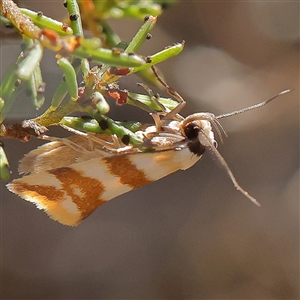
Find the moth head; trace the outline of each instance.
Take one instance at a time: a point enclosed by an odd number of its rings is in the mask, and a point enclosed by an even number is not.
[[[206,147],[210,147],[216,143],[212,129],[211,123],[214,117],[211,113],[197,113],[192,115],[191,115],[186,118],[180,122],[180,129],[183,136],[185,136],[188,141],[188,147],[191,152],[199,156],[204,153]]]

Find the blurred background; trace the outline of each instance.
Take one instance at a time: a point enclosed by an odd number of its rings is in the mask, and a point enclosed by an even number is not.
[[[241,186],[257,199],[263,207],[258,208],[234,188],[226,173],[217,164],[208,153],[191,169],[173,174],[159,181],[119,197],[102,206],[76,228],[70,228],[53,221],[31,204],[8,192],[4,184],[1,185],[1,279],[2,299],[299,299],[299,2],[285,1],[278,2],[260,1],[243,2],[183,1],[167,9],[159,19],[151,40],[146,42],[141,52],[146,55],[154,53],[175,42],[187,41],[182,53],[159,66],[167,82],[188,101],[183,115],[206,110],[217,115],[251,105],[269,98],[286,88],[294,88],[294,91],[257,110],[221,120],[228,136],[218,149],[228,163]],[[5,141],[6,150],[11,163],[13,178],[18,177],[17,164],[24,154],[40,145],[42,141],[31,141],[27,144],[16,141]],[[52,52],[47,54],[41,63],[49,101],[61,77]],[[55,18],[63,17],[65,11],[62,6],[63,1],[22,1],[23,5]],[[20,50],[18,41],[1,40],[1,77],[11,62],[15,61]],[[130,20],[112,20],[110,24],[124,41],[129,41],[142,23]],[[29,118],[41,113],[28,106],[29,100],[21,97],[11,113],[11,118]],[[114,119],[137,115],[137,110],[113,110],[109,113]],[[141,80],[132,76],[122,82],[127,89],[141,91],[134,85]]]

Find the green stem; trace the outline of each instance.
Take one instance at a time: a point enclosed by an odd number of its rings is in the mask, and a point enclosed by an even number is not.
[[[79,7],[76,0],[66,0],[67,8],[67,9],[69,13],[71,22],[71,26],[73,30],[73,34],[76,36],[82,36],[83,38],[83,30],[82,25],[80,12]]]

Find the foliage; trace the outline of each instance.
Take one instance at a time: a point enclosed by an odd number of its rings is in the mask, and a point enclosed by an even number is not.
[[[138,50],[145,41],[151,37],[150,33],[162,12],[162,8],[176,1],[129,1],[123,0],[107,1],[87,0],[83,1],[66,0],[64,5],[68,13],[68,21],[61,22],[48,17],[41,12],[37,12],[24,8],[20,8],[11,0],[0,0],[0,22],[7,27],[11,27],[21,35],[23,48],[17,60],[10,65],[2,79],[0,87],[0,136],[7,138],[16,138],[27,142],[31,136],[43,136],[49,126],[60,125],[87,132],[113,134],[118,136],[129,135],[129,143],[136,145],[140,144],[142,139],[134,134],[142,124],[134,121],[125,123],[113,120],[106,115],[110,108],[106,98],[114,98],[118,105],[128,104],[137,106],[149,112],[173,109],[178,103],[170,98],[157,98],[146,85],[141,84],[146,94],[136,94],[119,89],[118,82],[121,77],[136,73],[145,81],[157,84],[157,80],[150,68],[163,61],[178,54],[182,51],[184,43],[176,44],[168,47],[157,53],[144,57],[138,54]],[[44,48],[53,51],[57,60],[57,64],[64,74],[62,80],[53,94],[51,104],[43,114],[32,120],[24,120],[19,123],[11,125],[5,125],[4,121],[22,88],[29,90],[30,97],[33,105],[38,109],[42,107],[45,101],[44,92],[47,85],[43,80],[40,62],[43,58]],[[118,35],[110,28],[107,18],[129,18],[144,20],[143,24],[129,43],[122,42]],[[1,178],[6,180],[9,176],[7,159],[1,147],[0,168]],[[82,112],[89,117],[70,117],[73,112]],[[93,36],[89,38],[84,37],[84,30],[88,30]],[[82,73],[82,83],[78,85],[77,76]]]

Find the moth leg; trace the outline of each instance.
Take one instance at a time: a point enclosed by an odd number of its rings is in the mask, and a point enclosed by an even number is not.
[[[154,113],[150,113],[150,115],[153,119],[155,123],[156,131],[159,132],[161,131],[162,125],[161,119],[159,115],[160,114]]]
[[[46,140],[52,142],[59,142],[65,145],[78,152],[82,152],[80,153],[87,152],[91,152],[88,149],[80,145],[76,142],[74,142],[68,138],[50,137],[52,136],[43,135],[45,136],[40,137],[41,139]]]
[[[126,96],[129,98],[133,103],[134,101],[134,105],[139,108],[151,114],[152,113],[153,113],[157,112],[153,109],[149,107],[143,103],[135,99],[129,95]],[[140,83],[136,83],[140,86],[142,86],[142,84]]]
[[[179,114],[184,107],[186,103],[185,101],[180,94],[171,88],[158,74],[154,66],[151,66],[151,68],[154,74],[157,79],[166,89],[169,95],[170,95],[176,99],[178,103],[178,105],[171,111],[167,113],[164,117],[164,119],[170,120],[183,120],[183,117],[179,115]]]
[[[132,146],[130,145],[122,147],[121,146],[120,139],[115,135],[113,135],[109,136],[111,140],[111,141],[106,140],[103,138],[101,138],[101,135],[88,134],[87,137],[90,143],[93,143],[93,146],[94,150],[98,150],[113,154],[114,153],[116,154],[124,151],[132,149]],[[100,149],[94,146],[96,145],[100,145],[101,148]]]
[[[169,112],[165,106],[161,103],[159,101],[159,95],[154,95],[152,90],[146,85],[142,83],[137,83],[137,85],[143,88],[147,93],[151,101],[161,109],[161,112],[157,112],[160,114],[165,115]]]

